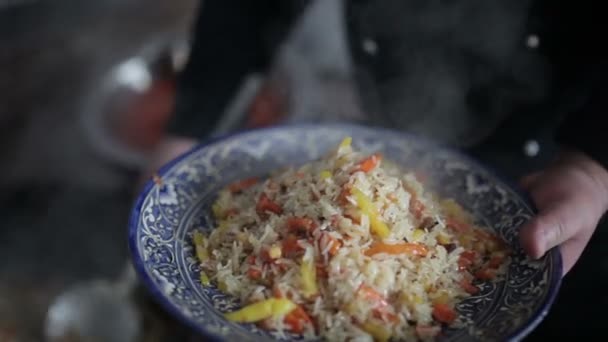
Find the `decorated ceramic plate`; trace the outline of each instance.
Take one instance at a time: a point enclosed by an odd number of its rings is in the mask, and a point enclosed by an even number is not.
[[[254,324],[234,322],[226,319],[225,314],[238,309],[241,305],[237,299],[220,291],[214,282],[203,285],[200,279],[201,265],[192,242],[192,233],[196,230],[204,232],[217,226],[211,208],[221,189],[239,180],[265,176],[276,170],[317,160],[339,145],[344,137],[352,137],[352,147],[364,152],[377,153],[404,169],[425,175],[429,188],[440,196],[453,199],[469,212],[477,223],[489,229],[509,247],[510,257],[502,278],[477,284],[477,290],[453,308],[466,324],[443,328],[437,339],[443,341],[520,340],[532,331],[546,315],[556,296],[560,285],[562,266],[559,250],[555,249],[539,260],[530,260],[518,245],[518,227],[534,214],[532,206],[516,189],[476,162],[460,153],[419,137],[389,130],[342,124],[284,126],[243,132],[219,138],[198,146],[164,166],[145,187],[136,202],[131,215],[129,230],[129,242],[133,261],[142,281],[168,312],[209,339],[224,341],[263,341],[277,339],[298,339],[297,335],[278,336]]]

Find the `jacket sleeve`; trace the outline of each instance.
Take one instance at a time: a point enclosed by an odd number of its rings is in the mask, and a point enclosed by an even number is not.
[[[579,109],[568,114],[561,123],[558,129],[556,137],[557,142],[565,146],[575,148],[585,153],[608,169],[608,88],[605,84],[601,84],[594,89],[585,105]]]

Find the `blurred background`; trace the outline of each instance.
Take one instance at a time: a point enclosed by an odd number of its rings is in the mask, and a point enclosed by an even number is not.
[[[552,139],[556,113],[564,113],[584,100],[598,42],[585,33],[592,13],[581,10],[579,5],[544,1],[514,5],[510,2],[432,1],[423,10],[413,5],[399,28],[382,26],[372,10],[349,13],[339,0],[300,1],[293,24],[282,28],[269,64],[240,73],[237,82],[228,83],[238,60],[212,56],[216,48],[230,46],[229,55],[247,53],[247,48],[226,41],[227,37],[239,34],[239,20],[249,14],[242,12],[231,14],[230,1],[226,1],[221,16],[207,19],[225,23],[220,31],[202,33],[207,1],[185,0],[102,0],[91,2],[72,0],[0,0],[0,253],[0,341],[195,341],[198,337],[166,315],[140,287],[130,267],[126,243],[127,217],[139,184],[157,159],[159,150],[169,139],[169,129],[188,131],[185,122],[174,119],[176,111],[196,112],[202,138],[247,127],[258,127],[280,123],[331,120],[368,121],[427,134],[461,148],[512,180],[545,165],[557,151]],[[608,303],[608,259],[601,246],[607,242],[605,227],[600,227],[578,265],[566,278],[554,309],[529,340],[604,334],[601,318]],[[409,53],[384,54],[383,41],[372,34],[354,42],[344,26],[349,19],[377,22],[376,34],[393,30],[415,43],[421,37],[432,37],[434,43]],[[406,81],[382,83],[389,97],[377,98],[359,88],[369,82],[364,71],[353,68],[353,62],[375,58],[388,74],[401,72],[399,65],[408,64]],[[468,47],[482,59],[459,60],[437,47],[447,40]],[[508,78],[494,81],[482,64],[508,55],[508,63],[500,70],[508,70]],[[466,104],[458,97],[486,76],[487,81]],[[437,126],[406,115],[422,111],[444,124]],[[211,112],[193,105],[195,99],[219,99]],[[482,123],[479,127],[449,118],[454,111]],[[388,102],[402,114],[382,112],[377,102]],[[471,62],[481,64],[479,75],[462,72]],[[208,75],[193,66],[193,59],[216,71]],[[196,87],[203,79],[215,90],[208,93]],[[466,23],[472,21],[487,28],[483,33]],[[256,5],[258,13],[267,10],[263,1]],[[403,57],[400,64],[390,64],[395,55]],[[194,45],[194,33],[205,36]],[[410,125],[399,125],[394,116]]]

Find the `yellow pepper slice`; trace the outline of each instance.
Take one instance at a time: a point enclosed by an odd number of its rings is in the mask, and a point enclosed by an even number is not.
[[[436,238],[436,239],[439,244],[446,245],[450,243],[451,243],[450,236],[447,235],[443,233],[439,233]]]
[[[251,323],[256,322],[270,318],[277,318],[285,315],[296,309],[297,305],[288,299],[284,298],[272,298],[265,300],[248,305],[236,311],[225,314],[226,319],[234,322]]]
[[[362,214],[367,215],[370,221],[370,225],[372,232],[381,238],[385,238],[389,236],[390,232],[388,227],[379,217],[378,212],[376,208],[370,198],[366,196],[363,192],[356,188],[353,188],[352,191],[358,206],[361,210]]]
[[[335,161],[335,168],[338,169],[342,168],[345,165],[349,162],[349,158],[347,156],[343,156],[339,158]]]
[[[229,226],[229,222],[225,220],[221,220],[218,225],[218,227],[217,229],[223,232],[227,230]]]
[[[302,291],[304,296],[309,297],[316,295],[318,292],[317,282],[316,275],[316,267],[312,262],[303,260],[300,268],[301,274],[301,281]]]
[[[206,286],[210,285],[210,280],[206,273],[202,271],[200,271],[200,281],[202,285]]]
[[[200,231],[194,231],[193,235],[193,239],[195,246],[196,255],[200,262],[204,262],[208,260],[209,258],[209,254],[206,248],[205,247],[205,239],[203,235]]]
[[[469,222],[470,220],[470,215],[464,210],[462,206],[452,199],[445,199],[440,202],[440,205],[443,210],[444,214],[449,217],[462,221]]]
[[[352,137],[348,136],[347,136],[341,142],[339,146],[340,149],[350,147],[352,142]]]
[[[415,229],[412,235],[412,237],[413,241],[418,242],[423,239],[425,233],[424,230],[420,229]]]
[[[217,201],[213,203],[212,208],[212,212],[214,216],[214,218],[218,219],[222,217],[223,216],[223,212],[222,207],[219,202],[220,201]]]
[[[337,158],[336,162],[340,162],[340,160],[344,160],[344,162],[346,161],[345,157],[351,150],[351,148],[352,138],[347,136],[340,143],[334,152]],[[340,167],[342,166],[338,166],[336,167]]]
[[[365,322],[361,327],[364,331],[371,335],[374,339],[374,341],[381,342],[388,342],[391,337],[391,332],[387,329],[385,329],[382,325],[376,324],[372,322]]]
[[[404,291],[400,294],[399,300],[401,303],[410,306],[412,306],[417,304],[421,304],[425,301],[420,296]]]
[[[280,246],[276,244],[274,245],[272,245],[268,252],[269,257],[272,259],[277,259],[281,258],[282,254],[282,250]]]
[[[323,181],[324,180],[328,179],[332,177],[332,175],[331,171],[327,170],[324,170],[320,172],[320,177]]]
[[[450,302],[450,297],[448,293],[444,290],[441,290],[434,294],[433,295],[433,303],[436,304],[438,303],[443,304],[449,304]]]
[[[221,281],[218,281],[218,287],[220,290],[220,291],[224,292],[228,292],[228,288],[227,284],[223,281],[219,280]]]

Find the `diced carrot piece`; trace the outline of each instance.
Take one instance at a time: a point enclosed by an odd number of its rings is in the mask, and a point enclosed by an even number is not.
[[[342,205],[347,205],[349,202],[347,198],[348,197],[351,195],[351,187],[349,184],[345,184],[342,188],[342,189],[337,199],[338,203]]]
[[[504,262],[505,258],[503,255],[495,255],[491,257],[488,263],[488,266],[491,268],[495,269],[499,268],[502,264]]]
[[[268,263],[273,261],[274,260],[270,257],[268,249],[264,248],[260,250],[260,258],[263,262]]]
[[[410,213],[412,213],[416,219],[421,219],[423,215],[423,211],[425,210],[425,207],[423,203],[414,196],[413,195],[410,199],[409,207]]]
[[[256,211],[257,211],[259,215],[264,215],[268,212],[271,212],[275,214],[280,215],[283,211],[283,209],[276,203],[271,200],[266,194],[267,193],[262,193],[259,198],[256,207]]]
[[[357,171],[358,170],[365,172],[369,172],[378,166],[382,158],[380,154],[374,154],[362,160],[358,165]]]
[[[496,274],[496,270],[489,268],[484,268],[479,270],[475,273],[475,277],[481,280],[491,280],[495,278]]]
[[[330,241],[329,242],[328,244],[330,245],[329,252],[329,253],[331,256],[335,256],[338,252],[342,245],[342,244],[339,240],[329,236]]]
[[[247,178],[230,184],[228,188],[230,192],[234,194],[239,193],[251,187],[257,183],[258,182],[258,178]]]
[[[458,262],[458,270],[461,271],[468,269],[472,264],[472,262],[468,259],[461,256],[460,255]]]
[[[476,253],[473,251],[465,251],[461,253],[461,254],[458,261],[459,270],[464,270],[468,268],[473,265],[474,262],[476,257]]]
[[[301,306],[299,306],[284,317],[284,323],[290,327],[290,331],[297,334],[301,334],[304,330],[305,326],[308,324],[312,324],[313,322],[311,318]]]
[[[262,271],[259,269],[255,267],[250,267],[247,272],[247,276],[252,279],[255,280],[256,280],[260,279],[262,275]]]
[[[460,282],[460,286],[468,293],[472,295],[474,295],[478,293],[480,291],[478,287],[474,285],[468,280],[463,278]]]
[[[318,225],[312,219],[305,217],[291,217],[287,219],[287,228],[289,232],[296,233],[308,233],[312,232]]]
[[[474,262],[477,256],[477,253],[474,251],[466,250],[461,253],[461,256],[471,261],[472,262]]]
[[[299,246],[298,240],[295,236],[291,235],[288,235],[282,242],[282,249],[285,257],[290,258],[292,258],[298,255],[298,254],[304,250],[300,245]]]
[[[277,259],[279,260],[275,260],[274,263],[281,272],[285,272],[289,267],[286,263],[282,262],[281,259]]]
[[[283,298],[284,296],[284,295],[278,286],[275,284],[272,289],[273,296],[277,298]]]
[[[437,303],[433,305],[433,309],[432,314],[435,320],[442,323],[449,324],[453,323],[457,319],[457,315],[456,311],[446,304],[441,303]]]
[[[384,318],[388,321],[392,323],[395,323],[399,321],[399,319],[397,315],[392,313],[387,312],[383,314],[383,318]]]
[[[460,233],[464,233],[470,230],[471,226],[461,220],[452,217],[448,217],[446,220],[446,224],[447,228]]]

